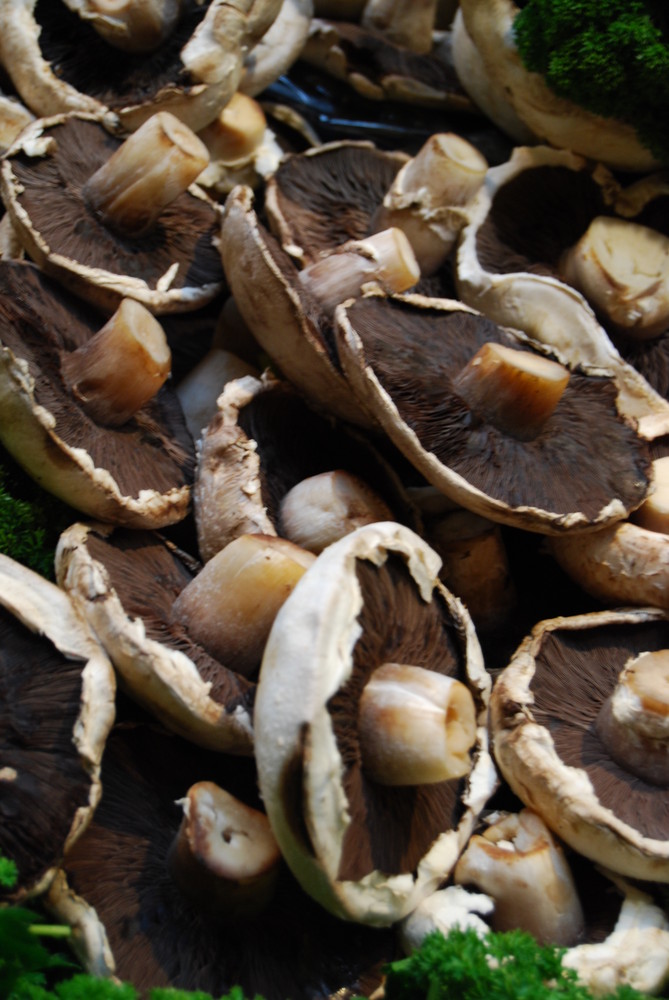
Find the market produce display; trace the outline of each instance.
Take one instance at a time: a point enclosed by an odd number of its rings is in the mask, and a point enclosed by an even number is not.
[[[0,0],[0,968],[0,994],[8,1000],[335,1000],[669,996],[669,153],[669,19],[657,0],[346,0]]]

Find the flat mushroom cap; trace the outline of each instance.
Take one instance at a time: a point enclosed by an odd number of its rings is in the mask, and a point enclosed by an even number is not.
[[[495,760],[514,793],[543,819],[573,849],[611,870],[629,877],[669,883],[669,790],[635,776],[612,760],[594,726],[602,704],[609,697],[625,664],[639,653],[668,648],[667,612],[652,608],[596,612],[540,622],[522,644],[495,683],[491,700],[491,730]]]
[[[487,749],[486,720],[489,683],[474,630],[464,606],[438,583],[439,556],[408,528],[389,521],[363,526],[325,549],[302,577],[276,617],[261,665],[254,715],[259,788],[273,830],[286,861],[307,892],[338,917],[383,927],[400,920],[447,877],[473,828],[476,817],[497,784]],[[375,668],[388,661],[413,663],[469,683],[477,711],[477,737],[469,776],[418,786],[388,787],[369,779],[362,768],[355,709],[362,688]]]
[[[64,852],[83,833],[100,798],[100,765],[106,738],[114,720],[115,679],[113,669],[98,641],[65,593],[44,578],[4,555],[0,555],[0,852],[18,867],[18,885],[2,897],[16,899],[44,890],[52,878]]]
[[[192,186],[164,209],[158,221],[145,236],[127,238],[112,232],[87,204],[82,193],[83,186],[124,141],[98,117],[81,113],[38,119],[22,133],[4,157],[0,177],[0,191],[18,238],[33,261],[76,294],[104,308],[115,309],[123,297],[137,299],[155,313],[194,310],[212,300],[225,286],[219,254],[214,244],[220,224],[220,209],[196,186]]]
[[[525,442],[499,430],[483,418],[474,417],[455,386],[454,378],[485,343],[498,343],[522,350],[534,350],[517,331],[506,329],[459,302],[406,295],[387,297],[369,295],[336,308],[336,321],[339,355],[349,382],[365,407],[374,413],[390,438],[432,484],[463,506],[489,519],[548,534],[584,529],[620,520],[643,501],[649,487],[650,467],[648,446],[617,410],[615,384],[610,380],[573,371],[556,409],[535,437]],[[597,428],[601,463],[595,461],[592,444],[593,427]]]
[[[255,684],[225,667],[190,639],[185,627],[170,620],[173,601],[196,573],[194,562],[154,532],[116,530],[104,524],[74,524],[61,535],[56,553],[56,574],[59,583],[79,605],[106,650],[127,692],[167,727],[200,746],[236,755],[251,755],[253,745],[252,718]]]
[[[608,170],[568,151],[539,146],[515,148],[507,162],[488,169],[484,184],[467,206],[468,221],[461,232],[455,276],[458,298],[500,323],[524,331],[537,342],[545,344],[563,365],[579,365],[594,373],[613,375],[619,387],[620,409],[639,421],[641,434],[650,438],[669,429],[669,404],[630,360],[626,362],[582,293],[563,280],[560,268],[560,255],[580,238],[596,215],[615,215],[617,205],[625,201],[625,191]]]
[[[167,860],[183,814],[177,802],[196,781],[211,780],[243,802],[259,810],[253,762],[206,752],[157,727],[118,725],[109,736],[102,775],[105,794],[86,836],[69,852],[45,902],[51,911],[75,927],[74,939],[85,968],[102,977],[114,974],[143,993],[157,987],[204,991],[217,997],[240,985],[244,996],[262,996],[268,1000],[325,1000],[333,996],[369,995],[381,983],[381,965],[399,955],[393,932],[359,927],[338,921],[301,891],[284,866],[280,867],[273,897],[258,916],[230,921],[205,899],[199,904],[183,895],[168,871]]]
[[[186,517],[195,462],[194,446],[175,393],[167,385],[130,420],[115,429],[97,424],[76,404],[60,373],[62,357],[88,341],[102,326],[107,318],[65,292],[31,263],[0,261],[0,441],[35,480],[75,509],[102,520],[140,527],[163,527]]]
[[[64,5],[28,0],[1,0],[0,11],[4,27],[0,41],[0,58],[22,98],[39,117],[77,111],[101,115],[132,131],[157,110],[170,111],[196,131],[211,122],[237,89],[243,70],[243,59],[249,45],[263,34],[278,12],[280,0],[229,4],[228,0],[184,1],[177,24],[158,48],[152,53],[123,51],[107,43],[87,21]]]

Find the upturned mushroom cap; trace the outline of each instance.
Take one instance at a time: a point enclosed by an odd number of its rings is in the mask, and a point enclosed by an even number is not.
[[[650,454],[646,443],[617,411],[613,380],[572,372],[553,412],[530,434],[525,433],[531,422],[527,412],[520,429],[510,429],[465,390],[463,374],[473,377],[483,365],[481,352],[495,345],[522,352],[517,357],[545,361],[519,333],[500,326],[459,302],[410,296],[383,297],[370,295],[337,308],[336,325],[339,355],[348,380],[365,407],[374,413],[390,438],[427,479],[457,503],[489,519],[548,534],[587,529],[621,519],[644,500],[650,481]],[[592,457],[592,427],[610,443],[602,447],[603,465],[599,471]],[[502,397],[502,385],[490,394],[496,406]],[[556,479],[553,470],[568,467],[571,472]],[[546,399],[543,387],[538,398]]]
[[[467,610],[437,582],[438,556],[409,529],[391,522],[381,522],[360,528],[326,549],[306,572],[277,616],[263,656],[255,708],[256,754],[260,790],[272,828],[288,864],[305,889],[335,915],[379,927],[397,922],[447,877],[471,831],[475,819],[497,782],[486,748],[486,704],[489,681]],[[390,788],[370,778],[362,765],[355,707],[362,689],[377,667],[394,659],[424,666],[428,675],[458,677],[470,687],[476,707],[476,741],[468,777]]]
[[[0,276],[2,328],[0,338],[0,440],[35,480],[75,509],[102,520],[140,527],[162,527],[183,519],[188,508],[195,461],[194,448],[176,397],[168,385],[119,428],[95,423],[76,402],[62,375],[62,361],[98,333],[107,317],[69,295],[30,263],[0,261]]]
[[[17,864],[19,881],[10,894],[14,900],[46,889],[63,854],[85,830],[101,796],[100,765],[107,735],[114,720],[115,679],[112,666],[90,628],[65,593],[46,579],[4,555],[0,555],[0,608],[2,693],[0,697],[0,853]]]
[[[22,133],[3,159],[0,190],[15,231],[31,260],[75,293],[104,308],[114,309],[122,297],[135,298],[156,313],[193,310],[210,302],[224,286],[220,257],[214,243],[220,223],[220,209],[201,190],[192,185],[165,207],[157,223],[145,234],[130,237],[116,234],[85,199],[84,186],[124,143],[99,117],[81,113],[37,120]]]
[[[669,405],[632,363],[625,361],[581,292],[565,282],[560,266],[560,256],[583,235],[594,215],[615,213],[618,203],[625,204],[624,188],[601,164],[595,167],[571,152],[538,146],[515,148],[507,162],[489,169],[483,186],[467,207],[469,220],[462,231],[457,255],[456,282],[459,298],[502,324],[525,331],[531,338],[547,346],[563,364],[614,377],[619,388],[620,408],[638,422],[642,435],[651,438],[665,432],[669,422]]]
[[[491,726],[494,755],[504,778],[524,804],[538,813],[563,841],[581,854],[624,876],[662,882],[669,882],[669,852],[668,825],[669,795],[668,788],[649,783],[614,761],[605,746],[596,723],[602,707],[614,690],[623,667],[643,652],[664,649],[667,644],[667,612],[653,608],[598,612],[540,622],[523,642],[494,685],[491,703]]]
[[[569,149],[620,170],[647,171],[657,167],[658,162],[638,138],[633,126],[614,119],[592,114],[571,101],[558,97],[546,84],[540,75],[526,70],[516,48],[513,38],[513,22],[520,9],[513,0],[462,0],[460,6],[466,30],[481,56],[474,69],[485,74],[491,88],[504,95],[514,114],[538,138],[560,148]],[[462,83],[475,99],[481,88],[475,71],[472,85],[460,64],[459,69]],[[507,116],[501,116],[498,122],[503,129],[507,123]],[[491,103],[485,110],[495,113],[495,107]]]
[[[128,693],[168,727],[200,746],[238,755],[252,754],[252,709],[255,684],[226,668],[190,639],[186,627],[172,621],[172,602],[195,575],[196,567],[189,558],[152,532],[114,530],[108,524],[74,524],[61,535],[56,554],[56,574],[59,583],[79,605],[107,651]]]
[[[109,121],[121,122],[124,128],[132,131],[157,110],[168,110],[197,130],[208,124],[236,90],[242,74],[245,50],[265,32],[280,8],[282,0],[246,1],[232,4],[226,0],[184,4],[177,21],[162,43],[152,53],[122,51],[100,36],[87,20],[63,5],[37,4],[36,0],[3,0],[0,10],[4,28],[0,42],[0,58],[25,103],[40,117],[68,112],[83,112],[106,116]]]

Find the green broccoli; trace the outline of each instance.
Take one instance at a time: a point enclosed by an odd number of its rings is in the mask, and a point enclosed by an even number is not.
[[[598,115],[615,118],[634,127],[641,142],[663,163],[669,163],[669,131],[666,126],[669,108],[669,15],[663,0],[527,0],[514,20],[513,32],[519,54],[526,68],[543,76],[548,86],[557,94]]]

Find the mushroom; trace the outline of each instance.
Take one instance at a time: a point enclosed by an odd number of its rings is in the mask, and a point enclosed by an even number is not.
[[[538,351],[517,332],[502,327],[457,301],[405,296],[370,295],[336,308],[337,349],[346,377],[365,408],[373,413],[397,447],[429,481],[457,503],[491,520],[547,534],[582,530],[620,520],[643,501],[650,486],[650,456],[647,444],[617,411],[614,381],[569,370]],[[603,463],[599,471],[592,454],[592,427],[600,436]],[[556,478],[553,469],[570,470]]]
[[[188,508],[195,461],[193,444],[186,428],[177,398],[167,384],[147,403],[146,392],[156,390],[165,376],[165,365],[169,358],[164,334],[155,318],[141,304],[129,299],[107,322],[95,309],[70,296],[29,262],[0,262],[1,313],[3,317],[0,352],[0,441],[38,483],[75,509],[107,521],[141,527],[162,527],[183,519]],[[154,345],[143,380],[136,382],[143,345],[137,342],[150,332]],[[132,379],[128,379],[128,351],[132,358]],[[142,395],[129,398],[131,388],[139,389]]]
[[[101,797],[100,766],[106,738],[114,720],[115,679],[112,667],[97,639],[66,594],[46,579],[4,555],[0,555],[0,610],[2,691],[0,697],[0,815],[0,854],[16,863],[19,881],[11,891],[3,890],[3,899],[19,900],[46,890],[64,854],[84,832]]]
[[[213,242],[219,226],[219,209],[200,189],[190,186],[208,161],[207,150],[187,126],[167,112],[158,113],[124,141],[108,129],[100,118],[76,114],[38,120],[24,130],[3,159],[0,181],[3,200],[18,237],[33,261],[77,294],[105,308],[115,308],[121,297],[135,298],[156,313],[197,309],[213,299],[224,287],[220,256]]]
[[[614,217],[619,198],[624,200],[624,189],[604,166],[591,164],[571,152],[538,146],[516,148],[507,162],[488,170],[485,182],[467,208],[469,220],[463,228],[457,253],[456,285],[460,299],[500,323],[525,331],[532,339],[547,346],[561,363],[614,377],[619,388],[620,408],[638,422],[641,434],[649,439],[665,432],[669,418],[669,403],[630,362],[625,360],[583,294],[564,279],[564,255],[579,242],[595,216]]]
[[[239,3],[217,0],[201,3],[183,3],[175,21],[172,3],[155,2],[149,18],[137,16],[137,4],[114,5],[92,23],[83,3],[70,0],[71,11],[61,5],[37,4],[36,0],[3,0],[0,7],[4,28],[0,42],[0,59],[25,103],[40,117],[72,112],[99,115],[131,132],[157,111],[170,111],[196,131],[210,123],[235,92],[242,76],[245,50],[263,35],[281,8],[281,0],[243,0]],[[145,3],[140,6],[144,13],[152,9]],[[106,29],[104,38],[96,28]],[[120,40],[127,51],[117,47]],[[150,52],[140,51],[148,44]]]
[[[497,781],[486,748],[486,702],[489,683],[471,621],[463,605],[438,583],[439,558],[412,530],[392,522],[380,522],[359,528],[324,550],[304,575],[277,615],[263,656],[254,711],[259,789],[273,830],[288,865],[308,893],[339,918],[372,925],[390,925],[405,916],[447,877]]]
[[[258,96],[270,85],[288,71],[300,55],[306,42],[313,13],[313,0],[283,0],[276,16],[267,30],[245,56],[239,88],[239,92],[252,96]]]
[[[604,611],[543,621],[535,626],[495,682],[491,703],[491,721],[494,756],[505,780],[524,804],[539,814],[554,832],[577,852],[626,877],[669,882],[669,841],[667,837],[667,723],[665,691],[667,686],[667,612],[652,608]]]
[[[73,943],[86,969],[102,977],[116,976],[142,993],[160,987],[202,991],[217,997],[239,987],[246,996],[262,996],[269,1000],[324,1000],[338,992],[369,995],[381,980],[380,966],[397,955],[394,934],[389,930],[362,928],[335,919],[303,893],[280,859],[271,873],[276,844],[268,831],[256,791],[254,761],[207,752],[153,725],[117,725],[109,736],[102,772],[105,793],[92,825],[67,855],[44,903],[51,912],[73,926]],[[266,847],[244,860],[244,854],[259,825]],[[212,849],[199,846],[210,825],[218,828]],[[246,869],[257,875],[256,885],[233,885]],[[184,845],[183,820],[198,827]],[[271,883],[262,902],[263,870]],[[187,875],[196,864],[197,882]],[[232,879],[221,877],[224,865]],[[215,803],[222,798],[224,814]]]
[[[198,745],[237,755],[251,755],[253,744],[252,719],[255,683],[227,668],[190,637],[187,628],[173,617],[173,601],[196,576],[197,562],[153,532],[116,530],[109,525],[76,523],[61,535],[56,552],[56,580],[80,607],[103,644],[129,694],[170,729]]]
[[[341,535],[370,520],[396,519],[418,530],[419,519],[393,467],[376,446],[352,428],[318,415],[288,383],[265,374],[261,379],[245,378],[228,383],[218,399],[218,410],[200,440],[193,498],[199,553],[205,562],[241,533],[255,532],[286,537],[315,553]]]

